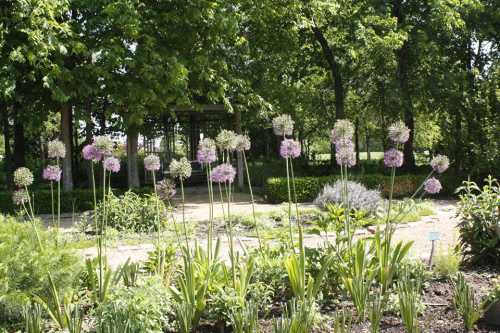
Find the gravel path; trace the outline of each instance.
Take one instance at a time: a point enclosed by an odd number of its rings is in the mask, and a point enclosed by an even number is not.
[[[440,238],[436,243],[436,248],[447,248],[455,244],[457,237],[456,205],[455,201],[438,200],[433,201],[435,214],[424,218],[417,222],[399,225],[395,233],[395,240],[414,241],[410,255],[428,260],[432,244],[429,238],[429,232],[439,232]],[[111,266],[116,267],[124,262],[129,258],[133,261],[142,261],[147,259],[147,253],[153,249],[153,244],[147,243],[138,245],[121,245],[108,249],[108,259]],[[192,194],[189,199],[189,203],[186,207],[186,218],[193,221],[203,221],[208,219],[208,203],[204,202],[203,196],[196,194]],[[231,205],[232,214],[243,215],[251,214],[251,207],[247,196],[238,193],[235,197],[235,203]],[[250,237],[237,237],[237,247],[240,252],[245,248],[250,248],[258,246],[257,239]],[[324,243],[324,239],[317,235],[305,235],[305,247],[321,247]],[[281,209],[281,205],[258,203],[256,209],[260,212],[267,212]],[[225,255],[228,251],[228,243],[225,236],[221,236],[221,255]],[[96,250],[92,247],[81,252],[86,257],[92,257],[96,255]],[[363,237],[369,235],[371,228],[358,230],[355,237]],[[222,208],[216,204],[215,216],[222,216]],[[198,239],[197,242],[203,247],[206,243],[206,239]],[[300,204],[302,208],[312,207],[312,204]],[[179,219],[181,213],[177,212]]]

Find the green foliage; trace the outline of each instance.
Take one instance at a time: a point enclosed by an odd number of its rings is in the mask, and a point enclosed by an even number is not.
[[[352,313],[344,308],[341,308],[343,309],[337,311],[334,315],[334,328],[333,332],[336,333],[348,333],[352,332],[352,324],[353,322],[352,317]]]
[[[384,309],[386,305],[383,297],[381,292],[375,292],[371,297],[369,312],[370,328],[371,333],[380,333],[380,323],[384,313]]]
[[[0,285],[0,323],[15,323],[21,320],[24,305],[29,302],[32,296],[49,297],[51,288],[51,284],[47,276],[49,271],[55,284],[60,287],[60,291],[64,292],[71,288],[76,277],[82,269],[82,263],[78,256],[63,245],[56,246],[54,241],[55,233],[47,232],[40,229],[39,233],[43,247],[43,253],[38,247],[31,224],[24,222],[18,222],[13,218],[0,216],[0,281],[3,281]]]
[[[447,251],[440,249],[433,259],[433,271],[436,276],[442,278],[452,278],[459,270],[461,261],[461,257],[459,253],[453,248],[449,248]]]
[[[353,302],[358,314],[360,322],[364,320],[366,315],[366,306],[367,308],[370,293],[370,289],[376,274],[375,268],[371,265],[372,258],[366,241],[361,239],[357,241],[349,252],[347,260],[339,265],[339,268],[342,282]]]
[[[457,189],[460,196],[460,201],[458,207],[458,217],[461,219],[458,225],[459,231],[459,246],[466,259],[472,262],[477,263],[496,265],[500,264],[500,187],[498,181],[490,176],[486,180],[482,189],[475,183],[471,181],[465,181],[462,186]]]
[[[25,324],[24,329],[26,333],[41,333],[43,332],[42,309],[41,305],[37,303],[31,303],[25,307],[24,312]]]
[[[110,294],[106,301],[99,305],[96,310],[98,331],[104,333],[119,332],[112,329],[114,324],[128,332],[141,332],[158,333],[168,329],[173,329],[173,324],[171,318],[173,312],[171,300],[168,291],[163,285],[162,280],[154,276],[145,278],[137,287],[122,287],[114,289]]]
[[[473,290],[469,284],[465,280],[463,274],[459,273],[456,278],[454,282],[454,286],[453,303],[458,313],[461,317],[463,321],[465,329],[468,332],[472,330],[476,322],[482,315],[482,311],[475,298],[475,294]]]
[[[418,315],[419,313],[417,303],[420,298],[419,289],[414,280],[412,280],[409,276],[405,274],[404,278],[399,281],[397,286],[399,307],[400,313],[402,320],[407,332],[412,333],[416,333],[420,332],[418,321]]]
[[[314,325],[317,311],[315,303],[313,299],[306,299],[302,301],[297,301],[296,299],[292,299],[285,309],[282,317],[273,321],[273,333],[310,333]]]
[[[333,183],[340,178],[336,176],[323,176],[321,177],[296,177],[295,182],[298,202],[305,202],[314,200],[323,187],[327,184]],[[286,178],[269,178],[266,182],[265,189],[266,199],[272,203],[276,203],[288,201]],[[416,190],[425,178],[425,176],[417,175],[403,175],[395,177],[394,196],[399,197],[410,195]],[[357,181],[370,189],[374,189],[380,186],[383,194],[388,195],[390,188],[390,176],[375,174],[367,175],[354,175],[353,180]]]
[[[106,199],[106,206],[107,226],[115,229],[119,231],[125,230],[139,232],[145,232],[156,231],[158,226],[155,220],[157,213],[157,205],[159,206],[160,216],[163,224],[166,223],[166,209],[164,203],[154,195],[148,195],[141,196],[128,190],[127,192],[120,196],[116,196],[111,193]],[[94,216],[87,215],[80,223],[79,228],[86,231],[95,229]],[[97,205],[96,215],[98,220],[103,220],[104,207],[102,202]]]

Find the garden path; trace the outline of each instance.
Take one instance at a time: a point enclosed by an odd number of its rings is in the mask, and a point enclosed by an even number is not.
[[[410,255],[428,260],[432,244],[429,238],[429,233],[433,231],[439,232],[440,238],[437,242],[437,248],[447,248],[454,245],[457,239],[456,201],[446,200],[433,200],[435,215],[423,217],[420,221],[399,225],[394,236],[396,240],[414,241]],[[141,261],[147,259],[147,253],[153,249],[153,244],[147,243],[138,245],[119,245],[108,249],[108,259],[111,266],[116,267],[124,262],[129,258],[133,261]],[[185,208],[186,219],[192,221],[207,221],[209,205],[206,201],[206,196],[201,193],[189,193],[187,199],[188,203]],[[248,195],[237,193],[234,198],[234,202],[231,206],[231,214],[242,216],[252,214],[252,209]],[[239,236],[237,240],[239,251],[258,246],[256,238],[244,236]],[[324,243],[324,238],[317,235],[306,234],[305,239],[305,247],[321,247]],[[281,205],[263,203],[260,199],[256,205],[256,211],[261,212],[268,212],[283,209]],[[221,236],[221,256],[227,256],[228,243],[226,237]],[[369,229],[361,229],[356,232],[356,237],[364,237],[374,230]],[[95,248],[82,250],[83,256],[92,257],[96,255]],[[222,217],[222,209],[220,205],[216,205],[214,215]],[[311,203],[300,204],[301,208],[314,207]],[[205,238],[198,239],[198,243],[202,246],[207,243]],[[181,213],[178,209],[175,214],[179,222],[181,218]]]

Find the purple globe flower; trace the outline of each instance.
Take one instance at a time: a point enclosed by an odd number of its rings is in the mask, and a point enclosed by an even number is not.
[[[62,172],[59,166],[55,165],[48,165],[43,171],[43,176],[42,174],[43,179],[50,181],[54,181],[59,182],[61,178],[61,174]]]
[[[215,162],[217,159],[216,149],[216,145],[215,141],[209,138],[203,138],[205,139],[201,140],[198,146],[197,155],[197,159],[198,163],[203,164],[209,164]]]
[[[103,155],[102,154],[94,145],[90,144],[87,144],[82,150],[82,154],[84,159],[86,160],[90,160],[94,162],[97,162],[101,160]]]
[[[64,143],[59,140],[53,140],[48,142],[47,147],[47,154],[49,158],[64,158],[66,154],[66,149]]]
[[[354,148],[354,146],[351,141],[351,144],[337,144],[336,147],[336,156],[335,154],[336,160],[338,165],[345,166],[350,168],[356,165],[356,154]]]
[[[331,136],[330,138],[332,143],[336,144],[338,141],[345,140],[351,141],[353,137],[354,133],[354,127],[352,123],[348,120],[342,119],[336,121],[334,127],[331,132]]]
[[[435,172],[442,173],[446,171],[449,167],[449,160],[447,156],[438,154],[431,160],[430,165]]]
[[[214,168],[210,176],[212,181],[218,183],[222,183],[227,182],[232,183],[234,180],[236,173],[236,171],[233,166],[228,163],[224,163]]]
[[[435,194],[439,193],[442,188],[442,186],[439,180],[434,177],[432,177],[427,180],[426,180],[424,184],[424,191],[430,194]]]
[[[401,167],[403,163],[403,152],[393,148],[390,149],[384,153],[384,164],[388,167]]]
[[[155,171],[159,170],[161,166],[160,162],[160,158],[157,155],[151,154],[144,158],[144,166],[147,171]]]
[[[301,152],[301,148],[299,142],[292,139],[284,139],[281,143],[280,149],[280,153],[281,157],[286,158],[295,158],[299,157]]]
[[[105,170],[116,173],[119,172],[120,168],[120,161],[115,157],[106,157],[108,158],[104,159],[103,164]]]
[[[408,141],[410,134],[410,130],[402,121],[398,121],[389,126],[388,131],[388,135],[391,140],[395,143],[403,144]]]

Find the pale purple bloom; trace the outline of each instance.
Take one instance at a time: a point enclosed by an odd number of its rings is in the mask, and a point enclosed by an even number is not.
[[[197,153],[197,161],[201,164],[209,164],[215,162],[217,159],[216,149],[216,145],[215,141],[209,138],[205,138],[199,142]]]
[[[384,153],[384,164],[388,167],[401,167],[403,163],[403,152],[393,148],[390,149]]]
[[[13,192],[12,199],[14,203],[14,204],[19,206],[27,202],[29,198],[29,196],[26,190],[24,189],[20,189]]]
[[[53,140],[48,142],[47,147],[47,154],[49,158],[64,158],[66,154],[66,149],[64,143],[59,140]]]
[[[447,156],[438,154],[431,160],[430,165],[435,172],[442,173],[446,171],[448,169],[449,165],[449,160]]]
[[[291,136],[293,132],[294,125],[294,121],[292,120],[291,116],[287,114],[283,114],[283,115],[278,116],[273,119],[272,122],[274,134],[278,136]]]
[[[96,136],[93,141],[93,145],[101,155],[107,156],[111,155],[113,151],[114,145],[113,141],[109,138],[105,136]]]
[[[111,156],[104,159],[103,164],[105,170],[116,173],[119,172],[120,168],[120,162],[118,158],[114,157]]]
[[[216,137],[216,142],[219,149],[224,150],[234,150],[235,144],[236,133],[233,131],[223,129]]]
[[[172,176],[173,177],[177,177],[183,179],[191,177],[192,169],[190,162],[184,157],[183,157],[179,160],[173,159],[170,164],[169,167],[169,171]]]
[[[338,165],[349,167],[352,167],[356,165],[356,154],[354,149],[354,145],[349,141],[346,141],[351,143],[352,144],[337,144],[336,147],[336,155],[335,153],[336,160]]]
[[[242,151],[249,150],[251,147],[251,143],[250,138],[246,135],[245,135],[240,134],[236,136],[234,142],[234,150],[237,151]]]
[[[156,191],[159,198],[166,201],[170,200],[176,193],[176,189],[175,182],[170,179],[166,178],[156,184]]]
[[[94,162],[96,162],[100,161],[102,157],[102,153],[99,152],[97,148],[93,145],[91,144],[87,144],[82,150],[82,154],[84,159],[86,160],[90,160]]]
[[[15,184],[19,187],[25,187],[29,186],[33,183],[34,179],[32,172],[27,168],[25,167],[21,167],[17,169],[16,169],[13,176],[13,180]]]
[[[398,121],[389,126],[388,131],[388,135],[391,140],[395,143],[403,144],[408,141],[410,134],[410,130],[402,121]]]
[[[42,178],[46,180],[59,182],[61,178],[61,174],[62,172],[59,166],[55,165],[48,165],[43,171],[43,173]]]
[[[331,142],[335,144],[339,141],[344,140],[351,141],[353,137],[354,133],[354,127],[352,123],[348,120],[342,119],[336,121],[334,127],[331,132]]]
[[[232,165],[228,163],[225,163],[220,165],[213,169],[210,176],[212,181],[214,182],[221,183],[227,182],[232,183],[234,180],[236,173],[236,171]]]
[[[151,171],[156,171],[160,169],[160,159],[157,155],[151,154],[144,158],[144,166],[146,170]]]
[[[301,152],[301,148],[299,142],[292,139],[284,139],[281,143],[280,149],[280,153],[281,157],[286,158],[295,158],[299,157]]]
[[[425,192],[432,194],[436,194],[439,193],[442,188],[442,186],[439,180],[434,177],[430,177],[432,178],[427,179],[424,184],[424,188]]]

